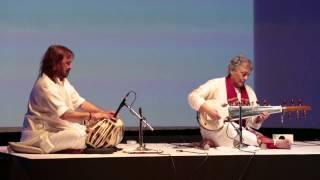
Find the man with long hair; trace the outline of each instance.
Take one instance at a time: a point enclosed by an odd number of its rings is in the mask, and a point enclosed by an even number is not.
[[[72,62],[74,58],[74,53],[69,49],[61,45],[51,45],[45,53],[42,59],[38,78],[33,86],[28,103],[28,109],[25,115],[21,138],[21,142],[24,145],[36,148],[40,148],[43,153],[51,153],[68,150],[80,150],[86,147],[85,138],[86,140],[86,126],[84,125],[84,121],[98,121],[105,118],[112,119],[114,114],[114,111],[105,111],[81,97],[75,89],[70,83],[67,78],[72,68]]]

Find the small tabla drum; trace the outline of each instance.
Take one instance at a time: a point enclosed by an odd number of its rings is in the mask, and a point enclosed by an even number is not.
[[[105,119],[96,122],[92,124],[88,125],[87,130],[88,131],[86,140],[86,144],[94,148],[113,147],[120,143],[123,138],[125,127],[124,129],[124,124],[122,120],[118,118],[116,122],[115,122],[109,119]]]

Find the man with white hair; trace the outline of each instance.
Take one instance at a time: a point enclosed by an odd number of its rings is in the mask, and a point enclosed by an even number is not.
[[[220,104],[237,105],[240,103],[243,105],[249,105],[256,106],[257,98],[255,93],[250,86],[246,85],[245,83],[253,69],[253,65],[249,59],[241,55],[233,58],[228,67],[228,76],[219,78],[212,79],[201,85],[190,93],[188,97],[189,104],[192,108],[200,113],[205,113],[210,117],[209,121],[221,121],[221,115],[218,108],[212,105],[212,101],[217,102]],[[291,142],[287,140],[273,140],[264,136],[255,130],[260,128],[262,123],[268,118],[269,114],[265,112],[254,118],[249,118],[245,119],[244,127],[242,130],[242,139],[244,144],[258,146],[264,146],[271,149],[274,148],[282,148],[289,149],[291,145]],[[239,145],[240,139],[238,131],[239,125],[233,122],[223,122],[221,126],[215,130],[209,130],[201,126],[200,127],[202,138],[203,136],[202,146],[206,145],[215,146],[229,146],[231,147]]]

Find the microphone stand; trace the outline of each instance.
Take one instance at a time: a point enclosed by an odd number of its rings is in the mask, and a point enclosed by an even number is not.
[[[239,129],[240,127],[239,132],[239,142],[240,140],[239,149],[240,149],[244,147],[243,141],[242,130],[243,121],[242,114],[242,102],[240,102],[239,107]]]
[[[128,150],[128,153],[161,153],[162,151],[150,149],[146,148],[146,146],[143,141],[143,128],[147,126],[152,132],[154,130],[151,126],[146,120],[146,118],[142,115],[142,111],[140,107],[139,110],[139,114],[130,106],[125,103],[124,106],[128,108],[139,120],[139,147],[137,147],[134,151],[130,152]]]

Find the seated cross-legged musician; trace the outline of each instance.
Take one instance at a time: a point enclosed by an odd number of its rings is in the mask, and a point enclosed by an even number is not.
[[[256,106],[257,98],[252,88],[245,84],[245,83],[253,69],[253,65],[249,59],[241,55],[232,59],[228,67],[228,76],[209,80],[192,91],[188,96],[188,100],[191,107],[200,113],[204,113],[209,117],[208,121],[216,122],[220,125],[214,130],[209,130],[201,126],[200,129],[203,140],[201,145],[236,147],[239,143],[240,140],[238,130],[239,125],[235,122],[223,122],[223,115],[220,110],[222,107],[217,106],[217,104],[233,105],[237,105],[240,103],[243,105],[249,105]],[[251,118],[244,119],[242,134],[243,143],[249,145],[265,147],[271,149],[275,148],[290,149],[291,145],[290,141],[286,139],[273,140],[256,131],[261,127],[261,124],[267,119],[269,115],[267,112],[263,112],[258,116]]]
[[[74,58],[73,52],[69,49],[61,45],[52,45],[46,51],[42,59],[40,69],[39,76],[34,85],[30,94],[27,113],[25,114],[22,132],[21,141],[17,143],[11,143],[12,149],[19,152],[40,153],[52,153],[71,150],[80,151],[86,147],[86,127],[83,121],[98,121],[106,118],[113,119],[114,111],[105,111],[81,97],[75,89],[70,83],[67,78],[72,67],[72,62]]]

